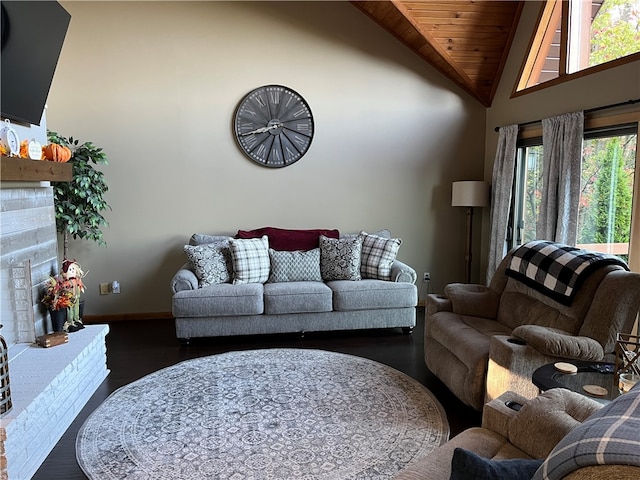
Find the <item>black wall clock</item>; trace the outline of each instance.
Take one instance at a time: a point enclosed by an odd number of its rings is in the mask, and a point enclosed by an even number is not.
[[[279,85],[266,85],[255,89],[248,93],[239,104],[234,114],[234,133],[239,147],[248,158],[261,165],[276,168],[288,166],[299,160],[309,149],[314,133],[314,125],[312,113],[307,103],[298,93],[287,87]]]

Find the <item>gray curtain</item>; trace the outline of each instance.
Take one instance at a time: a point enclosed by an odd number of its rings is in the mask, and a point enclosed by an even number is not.
[[[577,240],[577,229],[580,188],[582,149],[584,122],[584,112],[576,112],[542,120],[544,157],[543,162],[543,189],[536,231],[536,239],[553,241],[571,245],[575,245]]]
[[[491,200],[489,252],[486,278],[489,283],[499,264],[506,254],[506,244],[508,220],[512,195],[517,146],[518,125],[511,125],[499,128],[499,135],[496,155],[493,168]]]

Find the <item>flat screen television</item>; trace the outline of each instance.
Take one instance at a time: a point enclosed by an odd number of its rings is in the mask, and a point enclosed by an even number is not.
[[[39,125],[40,123],[71,16],[57,1],[1,1],[1,77],[0,89],[1,93],[0,106],[1,116],[16,122]]]

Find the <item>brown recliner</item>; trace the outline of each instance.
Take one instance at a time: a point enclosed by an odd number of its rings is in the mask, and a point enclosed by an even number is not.
[[[577,289],[570,306],[564,304],[506,274],[515,248],[502,261],[488,287],[468,284],[448,284],[443,295],[428,295],[426,305],[425,332],[425,361],[427,366],[462,402],[480,411],[484,403],[497,397],[506,391],[514,391],[527,398],[533,398],[539,391],[531,382],[532,373],[540,366],[563,359],[577,359],[599,361],[612,361],[617,332],[630,333],[640,307],[640,274],[630,272],[617,265],[605,265],[593,270]]]

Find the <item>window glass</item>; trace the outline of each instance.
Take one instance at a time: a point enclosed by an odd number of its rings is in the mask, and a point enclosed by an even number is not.
[[[589,44],[584,48],[589,52],[587,65],[583,65],[580,69],[605,63],[631,54],[640,51],[640,0],[604,0],[597,9],[597,2],[593,3],[594,16],[590,26]]]
[[[628,261],[632,207],[637,141],[637,134],[630,134],[588,138],[584,140],[577,243],[580,247],[621,256]]]

